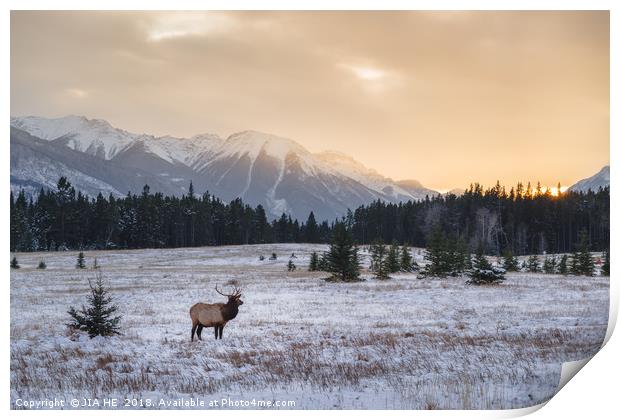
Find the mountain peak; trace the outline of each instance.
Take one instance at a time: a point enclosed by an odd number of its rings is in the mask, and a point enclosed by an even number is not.
[[[602,187],[610,187],[610,165],[606,165],[601,168],[601,170],[592,176],[588,178],[582,179],[573,185],[568,189],[571,191],[587,192],[589,190],[596,191]]]
[[[279,217],[283,211],[304,219],[312,209],[318,219],[333,219],[342,216],[348,209],[379,199],[393,203],[424,198],[430,192],[415,181],[407,181],[404,187],[341,152],[331,151],[313,154],[296,141],[272,134],[251,130],[242,131],[223,138],[213,134],[200,134],[187,138],[168,136],[158,137],[145,134],[134,134],[114,127],[104,120],[72,115],[60,118],[22,117],[11,118],[11,125],[31,135],[32,139],[20,139],[12,133],[11,142],[16,144],[21,141],[24,147],[11,149],[11,176],[17,180],[15,185],[53,185],[57,180],[56,173],[67,172],[72,183],[89,186],[88,194],[98,194],[96,185],[103,185],[100,191],[134,192],[146,183],[152,190],[174,195],[182,194],[191,180],[197,191],[209,191],[215,196],[227,201],[240,197],[250,205],[262,204],[271,216]],[[39,163],[37,169],[33,171],[30,160],[36,157]],[[28,142],[37,144],[35,148],[28,147]],[[54,162],[49,159],[50,154],[56,157]],[[37,149],[46,151],[37,155]]]
[[[248,154],[253,161],[262,151],[267,154],[280,160],[284,160],[289,153],[296,153],[303,156],[311,154],[305,148],[298,143],[290,139],[267,133],[251,130],[248,130],[230,135],[222,145],[222,152],[227,155],[232,155],[237,154],[241,155]]]

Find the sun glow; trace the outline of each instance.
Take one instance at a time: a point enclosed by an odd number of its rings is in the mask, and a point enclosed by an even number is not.
[[[542,194],[545,194],[548,189],[550,193],[553,196],[559,196],[561,192],[562,193],[566,192],[568,189],[568,187],[562,186],[561,186],[559,192],[557,187],[541,187]]]

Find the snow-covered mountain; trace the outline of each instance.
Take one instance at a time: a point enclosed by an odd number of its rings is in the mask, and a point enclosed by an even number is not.
[[[61,118],[23,117],[11,118],[11,185],[14,190],[24,187],[32,192],[41,187],[52,187],[62,173],[81,190],[92,196],[100,193],[120,195],[129,191],[139,193],[145,183],[154,191],[179,195],[186,192],[191,180],[197,193],[206,191],[227,201],[240,197],[246,202],[253,205],[263,204],[270,217],[278,217],[283,211],[303,221],[312,210],[319,219],[332,219],[344,215],[347,210],[377,199],[393,202],[422,199],[427,195],[438,194],[413,180],[395,181],[367,168],[347,155],[337,152],[312,153],[293,140],[254,131],[246,131],[234,134],[225,139],[213,134],[201,134],[190,138],[162,137],[132,133],[114,127],[106,121],[75,116]]]
[[[587,192],[588,190],[597,191],[602,187],[606,187],[610,186],[610,166],[608,165],[602,168],[599,172],[592,176],[581,180],[576,183],[569,188],[570,191],[574,191]]]

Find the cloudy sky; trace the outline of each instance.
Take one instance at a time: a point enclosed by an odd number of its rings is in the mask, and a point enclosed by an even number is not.
[[[394,179],[417,179],[428,187],[445,190],[478,181],[485,184],[540,180],[543,185],[570,184],[595,172],[609,162],[609,14],[605,12],[131,12],[11,12],[11,115],[60,116],[74,114],[106,119],[114,125],[133,132],[187,136],[210,131],[224,136],[250,128],[295,139],[311,151],[340,150]]]

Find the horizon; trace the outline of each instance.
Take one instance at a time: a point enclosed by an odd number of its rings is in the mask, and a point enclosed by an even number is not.
[[[185,137],[206,132],[216,134],[254,130],[292,139],[313,153],[336,149],[389,178],[396,180],[414,179],[436,192],[467,187],[460,180],[473,179],[484,185],[494,185],[497,179],[508,185],[534,178],[544,186],[571,185],[609,165],[609,12],[205,12],[56,12],[12,11],[11,16],[11,115],[93,115],[129,132]]]

